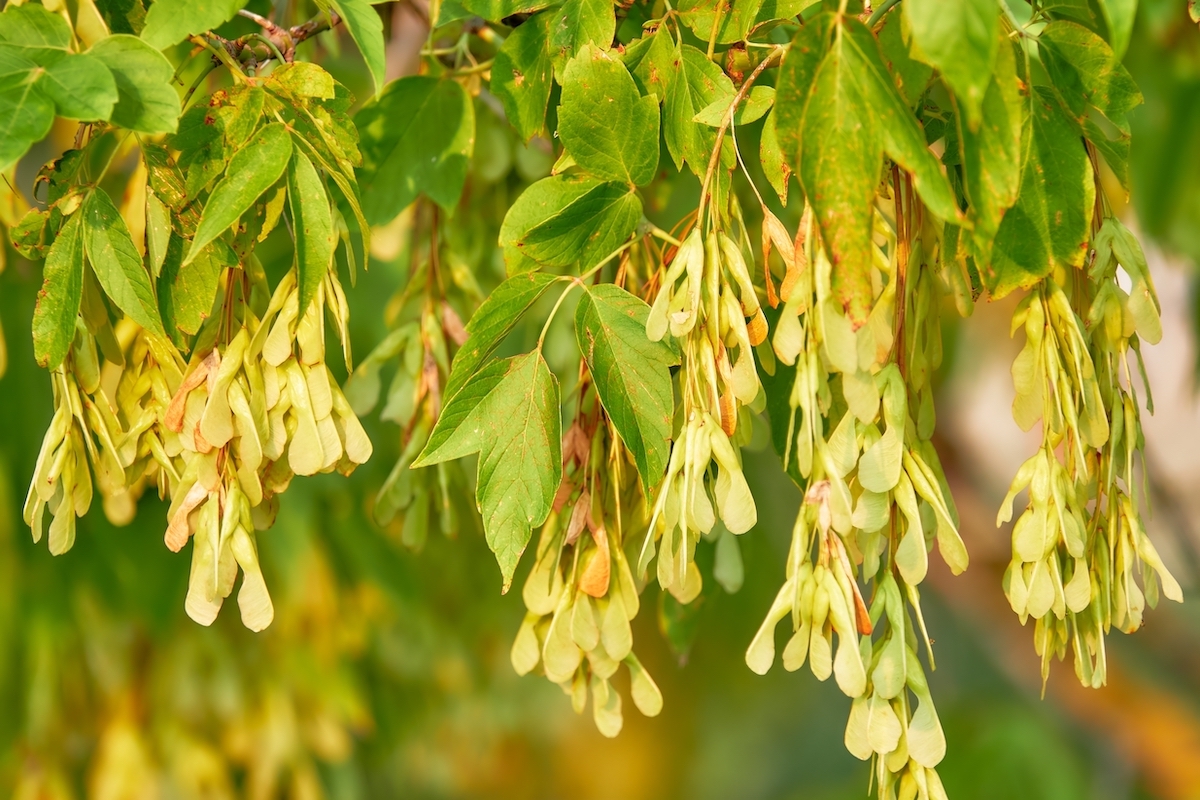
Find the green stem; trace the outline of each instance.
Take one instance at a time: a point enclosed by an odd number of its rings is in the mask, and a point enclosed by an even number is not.
[[[188,90],[183,99],[182,103],[182,107],[186,109],[195,92],[203,82],[218,65],[209,60],[208,66],[200,72]]]
[[[258,32],[250,34],[251,37],[259,40],[266,44],[280,64],[286,63],[286,60],[279,48],[274,41],[264,34]]]
[[[548,332],[549,328],[565,298],[576,285],[582,285],[581,279],[567,277],[559,279],[570,281],[568,285],[561,294],[552,309],[540,333],[536,348],[539,352],[542,350],[545,338]]]
[[[206,38],[202,36],[193,36],[190,40],[194,43],[204,47],[223,64],[228,68],[235,79],[244,82],[246,77],[239,64],[235,62],[223,45],[221,46],[215,46]]]
[[[897,4],[900,0],[883,0],[883,2],[873,10],[872,14],[867,23],[869,28],[873,28],[891,8]]]
[[[595,265],[583,273],[578,277],[564,276],[558,280],[570,281],[570,285],[565,289],[556,302],[549,315],[540,333],[536,349],[541,350],[550,326],[561,304],[574,286],[585,286],[584,281],[591,277],[616,257],[637,243],[639,239],[635,237],[623,244]]]

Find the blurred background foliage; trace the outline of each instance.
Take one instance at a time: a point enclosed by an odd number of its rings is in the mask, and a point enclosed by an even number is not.
[[[659,718],[630,715],[619,738],[606,740],[545,680],[515,677],[507,653],[524,611],[519,596],[500,596],[498,572],[477,528],[465,523],[455,539],[431,534],[418,552],[403,545],[400,521],[383,528],[372,520],[372,501],[399,454],[399,431],[374,415],[366,421],[376,449],[374,459],[352,476],[305,479],[283,496],[278,524],[259,543],[276,602],[276,622],[262,634],[249,633],[231,613],[206,630],[181,613],[189,562],[162,547],[162,503],[145,497],[133,524],[116,529],[97,511],[81,521],[75,549],[57,559],[32,542],[19,510],[52,407],[48,377],[34,363],[28,329],[41,268],[18,258],[5,242],[0,301],[9,364],[0,386],[0,794],[22,798],[179,798],[268,797],[836,799],[866,797],[868,768],[845,752],[842,737],[847,701],[835,687],[777,669],[760,678],[745,668],[742,654],[779,582],[799,494],[764,447],[749,456],[747,471],[761,506],[759,527],[741,540],[746,576],[736,594],[714,587],[686,615],[649,587],[634,636],[667,701]],[[1184,0],[1142,0],[1127,63],[1145,93],[1145,105],[1133,112],[1133,191],[1125,215],[1148,239],[1168,313],[1167,338],[1149,357],[1163,421],[1147,427],[1149,458],[1157,467],[1153,534],[1190,593],[1183,607],[1159,608],[1141,634],[1114,641],[1107,689],[1081,690],[1068,667],[1056,669],[1042,699],[1037,657],[999,590],[1009,532],[992,527],[997,503],[1029,444],[1010,420],[1006,304],[982,307],[972,319],[951,324],[939,406],[940,450],[959,503],[973,566],[962,578],[933,571],[925,607],[937,642],[938,670],[931,677],[951,747],[940,773],[955,799],[1200,798],[1200,607],[1194,494],[1200,481],[1200,421],[1188,367],[1195,362],[1200,267],[1200,29],[1189,20]],[[503,213],[522,188],[551,169],[549,143],[518,143],[486,96],[478,100],[476,156],[463,205],[442,231],[447,254],[487,290],[503,275],[495,240]],[[388,332],[389,301],[413,267],[407,232],[419,207],[377,234],[371,267],[349,291],[355,351],[364,354]],[[411,71],[424,36],[421,0],[381,7],[391,24],[390,78]],[[340,33],[323,35],[302,57],[317,58],[360,97],[369,95],[368,76]],[[64,125],[25,160],[12,185],[27,193],[38,165],[69,145],[74,131]],[[697,188],[682,179],[660,182],[651,210],[669,223]],[[547,353],[560,375],[572,368],[573,348],[563,330],[557,359],[553,331]],[[24,200],[0,189],[0,221],[10,225]],[[741,146],[756,149],[757,131],[747,128]]]

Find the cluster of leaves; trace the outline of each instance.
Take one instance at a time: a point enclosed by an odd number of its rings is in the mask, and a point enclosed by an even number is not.
[[[25,508],[36,537],[49,508],[51,551],[67,550],[96,480],[111,518],[127,519],[146,485],[172,500],[166,543],[176,551],[195,535],[188,614],[210,624],[242,569],[242,620],[259,630],[273,617],[254,543],[294,475],[351,470],[372,452],[357,418],[378,404],[383,367],[397,365],[381,416],[402,426],[402,456],[375,500],[375,518],[418,547],[432,525],[454,534],[471,491],[506,592],[536,531],[541,533],[522,593],[528,612],[511,649],[517,672],[542,671],[610,736],[621,729],[621,696],[611,679],[624,664],[637,709],[656,715],[663,698],[633,651],[632,622],[652,573],[663,589],[660,612],[668,630],[708,589],[696,551],[714,547],[713,579],[732,592],[742,583],[738,536],[755,528],[758,508],[742,471],[741,450],[765,424],[787,472],[804,492],[784,585],[746,656],[755,671],[771,667],[776,623],[793,619],[783,664],[831,676],[853,701],[845,740],[851,753],[874,762],[880,798],[945,797],[936,769],[946,746],[918,651],[934,662],[918,594],[934,544],[955,574],[968,566],[954,505],[934,447],[933,374],[940,364],[942,295],[967,315],[976,301],[1028,290],[1014,321],[1028,342],[1014,369],[1019,424],[1043,423],[1043,447],[1013,484],[1031,489],[1004,587],[1018,615],[1037,618],[1035,641],[1046,666],[1071,643],[1083,682],[1103,684],[1103,637],[1112,625],[1132,631],[1159,593],[1181,597],[1141,527],[1133,463],[1142,443],[1129,352],[1161,335],[1154,289],[1137,244],[1112,216],[1101,177],[1128,184],[1129,113],[1141,96],[1120,61],[1132,29],[1131,3],[973,0],[688,2],[580,0],[449,0],[435,4],[421,74],[383,85],[383,22],[365,0],[333,0],[312,21],[289,28],[244,11],[262,30],[233,40],[214,34],[243,4],[159,1],[118,35],[30,4],[0,14],[0,101],[13,107],[3,167],[13,164],[59,115],[83,121],[75,147],[41,171],[46,197],[11,233],[24,256],[45,259],[45,284],[33,322],[34,353],[53,374],[57,407]],[[412,268],[388,310],[394,329],[354,370],[343,394],[324,363],[327,321],[352,368],[338,262],[351,274],[403,213]],[[343,22],[366,62],[377,93],[351,116],[354,98],[319,66],[293,61],[297,43]],[[467,187],[468,167],[501,137],[499,110],[508,127],[551,165],[512,200],[499,177]],[[472,214],[489,201],[504,207],[495,259],[462,257]],[[110,165],[131,157],[139,166],[119,208],[106,185]],[[292,260],[271,276],[257,252],[283,240]],[[210,70],[220,65],[234,82],[191,105]],[[576,299],[571,352],[556,321],[566,300]],[[513,346],[553,297],[532,350]],[[502,258],[504,279],[488,293],[489,265]],[[473,482],[458,461],[478,456]]]

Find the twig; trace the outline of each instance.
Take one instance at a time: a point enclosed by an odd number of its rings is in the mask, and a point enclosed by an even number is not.
[[[787,49],[787,45],[780,45],[757,66],[744,82],[726,112],[718,131],[716,141],[704,179],[700,199],[700,207],[703,208],[712,178],[719,160],[725,132],[729,127],[736,110],[761,74],[780,59]]]

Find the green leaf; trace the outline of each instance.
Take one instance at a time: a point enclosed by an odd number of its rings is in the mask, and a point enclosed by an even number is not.
[[[117,125],[139,133],[162,133],[175,131],[181,111],[180,99],[172,85],[174,69],[170,62],[159,52],[135,36],[118,34],[101,40],[90,49],[89,54],[103,62],[112,73],[116,83],[118,99],[109,119]]]
[[[63,363],[74,337],[82,296],[84,261],[81,215],[77,213],[67,220],[48,251],[43,270],[43,286],[38,295],[33,317],[33,341],[35,358],[40,366],[53,370]]]
[[[143,0],[93,0],[95,6],[107,27],[112,33],[126,33],[138,35],[143,29],[147,13],[144,6]]]
[[[871,304],[872,224],[873,205],[882,159],[882,143],[877,119],[855,84],[853,58],[843,44],[845,37],[839,36],[816,73],[802,126],[802,156],[797,174],[814,211],[825,248],[833,265],[832,286],[836,298],[856,324],[865,322]]]
[[[851,74],[857,78],[864,100],[878,114],[884,149],[889,157],[912,175],[915,188],[928,208],[941,220],[962,223],[963,217],[953,191],[942,171],[942,165],[928,148],[925,135],[884,64],[877,42],[866,26],[854,19],[846,21],[847,52],[852,58]]]
[[[665,470],[670,449],[674,403],[670,367],[678,363],[678,357],[666,343],[649,341],[645,326],[650,307],[644,301],[611,284],[601,284],[587,288],[577,307],[575,319],[576,338],[593,378],[600,400],[622,440],[633,456],[647,493],[658,483]]]
[[[414,76],[391,82],[378,99],[364,107],[355,117],[363,158],[359,179],[362,186],[362,207],[367,221],[374,225],[386,224],[423,193],[444,209],[450,210],[458,203],[473,150],[475,133],[474,109],[469,97],[458,82],[423,76]]]
[[[171,233],[171,224],[169,211],[148,185],[146,193],[146,232],[147,254],[152,274],[156,279],[161,271],[165,259]]]
[[[999,7],[995,0],[904,0],[902,8],[912,34],[914,56],[937,69],[965,109],[969,127],[974,130],[979,124],[981,106],[990,81],[998,49]]]
[[[336,241],[328,196],[319,174],[301,150],[294,148],[287,174],[288,195],[293,225],[299,289],[299,314],[303,314],[323,281],[333,257]]]
[[[291,138],[286,127],[281,123],[272,123],[260,130],[232,159],[225,176],[214,188],[208,199],[183,266],[189,265],[202,249],[236,223],[241,216],[252,207],[256,200],[282,177],[293,151]]]
[[[607,51],[612,44],[616,28],[613,0],[566,0],[560,8],[547,14],[553,18],[549,29],[550,39],[550,50],[553,60],[555,77],[561,84],[564,79],[564,67],[586,45],[590,44]]]
[[[1061,99],[1079,122],[1083,122],[1091,105],[1125,134],[1130,133],[1126,114],[1142,102],[1142,96],[1134,80],[1105,41],[1083,26],[1067,21],[1054,21],[1047,25],[1039,37],[1039,46],[1042,59]]]
[[[727,107],[736,94],[732,82],[719,66],[706,58],[703,52],[689,45],[677,45],[667,28],[659,28],[646,55],[637,68],[637,74],[647,90],[657,93],[663,102],[663,137],[677,170],[686,162],[698,176],[704,176],[716,141],[716,132],[693,121],[697,113],[714,105]]]
[[[412,466],[418,468],[479,452],[476,498],[483,520],[487,542],[497,557],[503,577],[503,591],[508,591],[519,559],[531,537],[532,528],[541,525],[548,516],[562,476],[561,425],[558,384],[538,350],[528,354],[492,364],[445,405],[424,452]]]
[[[108,120],[118,99],[117,85],[111,72],[98,58],[84,54],[67,54],[47,67],[39,79],[38,88],[54,101],[59,115],[71,119],[85,121]]]
[[[386,63],[382,20],[379,14],[367,0],[331,0],[334,10],[338,13],[358,48],[372,76],[377,96],[384,90]]]
[[[190,335],[197,333],[204,321],[212,314],[222,269],[237,265],[237,258],[230,248],[218,240],[207,245],[185,269],[182,265],[185,240],[173,233],[168,243],[163,266],[157,281],[159,307],[165,326],[175,339],[175,331]]]
[[[906,27],[901,9],[895,7],[885,17],[883,25],[878,32],[878,41],[885,61],[895,80],[898,89],[910,108],[915,108],[925,92],[933,73],[931,66],[912,58],[910,44],[911,36]]]
[[[812,83],[799,131],[778,129],[781,146],[800,144],[798,176],[815,213],[824,244],[834,266],[832,280],[833,293],[857,326],[865,322],[871,303],[872,228],[875,193],[884,152],[913,176],[914,184],[930,211],[943,220],[961,222],[962,214],[937,158],[927,148],[924,135],[886,68],[874,36],[858,19],[846,18],[812,79],[808,78],[812,57],[820,43],[805,39],[796,62],[788,67],[779,90],[777,126],[797,123],[793,104],[799,101],[799,87]],[[822,37],[820,16],[810,24]]]
[[[797,31],[781,63],[777,83],[774,115],[778,142],[785,162],[794,168],[802,162],[802,136],[804,116],[812,90],[814,79],[828,49],[834,18],[832,14],[823,13],[816,16]]]
[[[1006,41],[999,49],[994,74],[983,99],[979,126],[973,131],[959,115],[957,132],[961,148],[964,191],[969,201],[973,224],[971,236],[973,254],[978,265],[990,263],[993,241],[1005,213],[1016,201],[1021,179],[1021,140],[1026,110],[1021,95],[1021,83],[1018,76],[1015,47]]]
[[[1084,134],[1102,156],[1122,186],[1128,190],[1130,186],[1129,164],[1131,137],[1122,135],[1111,138],[1100,127],[1095,120],[1089,118],[1084,121],[1083,128]]]
[[[491,71],[490,91],[501,101],[508,120],[524,140],[540,135],[546,136],[546,114],[553,83],[553,66],[549,42],[550,25],[555,16],[551,13],[539,13],[515,29],[497,52]]]
[[[27,48],[33,51],[48,49],[66,50],[70,47],[72,35],[69,24],[60,16],[49,11],[41,5],[30,3],[19,5],[9,4],[0,15],[0,40],[21,48]]]
[[[135,247],[125,222],[105,190],[97,188],[89,193],[82,206],[84,248],[89,262],[102,288],[115,305],[141,327],[152,333],[165,334],[150,278]]]
[[[146,43],[157,50],[162,50],[191,36],[213,30],[233,17],[239,9],[246,5],[246,0],[155,0],[147,13],[141,37]]]
[[[1016,289],[1030,287],[1053,269],[1056,264],[1075,266],[1082,264],[1086,252],[1093,208],[1095,187],[1091,163],[1075,128],[1050,91],[1039,86],[1033,94],[1024,147],[1027,151],[1016,205],[1005,214],[995,240],[992,263],[984,272],[985,283],[993,298],[998,299]]]
[[[0,170],[6,170],[26,153],[33,143],[42,139],[48,134],[55,117],[54,104],[35,86],[30,73],[13,72],[17,64],[9,51],[0,48]]]
[[[701,41],[707,43],[713,35],[716,23],[715,40],[717,44],[728,44],[746,39],[754,24],[764,0],[733,0],[729,2],[715,3],[704,0],[684,0],[678,7],[682,20]]]
[[[554,0],[462,0],[462,6],[470,13],[492,22],[498,22],[517,14],[528,14],[548,7],[555,4]]]
[[[492,291],[476,311],[466,326],[468,338],[456,354],[444,392],[445,398],[451,398],[478,372],[480,367],[509,334],[523,315],[557,278],[543,273],[525,273],[508,278]]]
[[[641,201],[627,184],[612,182],[602,182],[589,177],[560,175],[541,180],[529,187],[511,206],[504,219],[499,238],[510,275],[543,267],[568,267],[578,264],[581,271],[594,266],[628,240],[636,228],[642,213]]]
[[[641,97],[627,68],[613,55],[587,44],[567,66],[559,111],[558,133],[565,147],[580,167],[595,177],[635,185],[647,184],[654,176],[658,160],[659,115],[656,100],[652,97]]]
[[[772,107],[775,99],[775,89],[765,86],[754,86],[737,108],[733,120],[735,126],[751,123],[763,117]],[[728,102],[722,98],[706,106],[694,116],[693,121],[718,128],[724,122],[732,97]]]
[[[1040,5],[1043,11],[1055,18],[1073,19],[1095,31],[1101,30],[1102,20],[1096,15],[1095,10],[1090,0],[1041,0]]]

